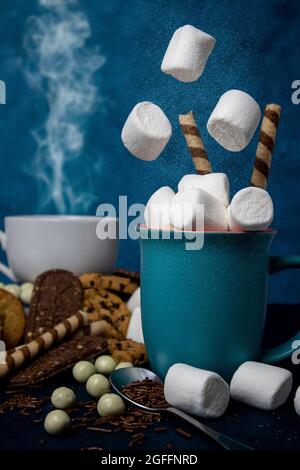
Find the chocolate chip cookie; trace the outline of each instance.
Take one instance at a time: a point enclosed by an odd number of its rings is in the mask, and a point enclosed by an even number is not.
[[[107,339],[107,347],[109,352],[112,356],[117,362],[130,362],[136,366],[145,364],[147,361],[147,355],[146,350],[144,344],[135,342],[135,341],[128,339],[119,341],[112,339]]]
[[[92,273],[85,273],[79,278],[84,288],[103,288],[111,292],[116,293],[120,297],[126,301],[138,287],[139,285],[137,281],[132,278],[123,275]]]

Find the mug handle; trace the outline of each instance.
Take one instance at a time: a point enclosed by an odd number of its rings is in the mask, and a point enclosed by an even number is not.
[[[297,349],[300,345],[300,330],[296,335],[282,344],[278,346],[262,351],[260,359],[261,362],[269,363],[270,364],[278,362],[291,356],[295,350],[295,344]],[[269,274],[272,274],[285,269],[296,268],[300,268],[300,255],[291,255],[289,256],[276,256],[270,257]]]
[[[4,264],[0,262],[0,272],[3,274],[12,281],[15,282],[17,282],[17,280],[13,272],[9,267]],[[2,250],[6,252],[6,234],[2,231],[0,229],[0,245]]]

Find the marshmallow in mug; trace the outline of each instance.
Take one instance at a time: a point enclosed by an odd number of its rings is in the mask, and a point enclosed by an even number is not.
[[[261,112],[259,106],[253,98],[245,92],[238,90],[230,90],[221,96],[208,121],[207,126],[208,133],[222,146],[229,151],[237,152],[243,150],[250,142],[258,126],[261,116]]]
[[[212,36],[190,25],[186,25],[179,28],[174,32],[163,59],[161,67],[162,72],[166,73],[183,82],[192,82],[197,80],[202,74],[205,68],[208,59],[215,45],[216,41]]]
[[[144,339],[142,327],[141,310],[141,309],[138,305],[134,310],[131,316],[127,332],[126,338],[144,344]]]
[[[147,226],[152,228],[169,229],[170,225],[170,206],[175,194],[171,188],[166,186],[159,189],[154,193],[152,195],[148,201],[144,212],[144,216]]]
[[[225,205],[213,196],[202,189],[188,189],[178,192],[173,199],[170,208],[170,216],[171,224],[176,228],[180,230],[204,230],[208,231],[212,230],[227,231],[227,213]]]
[[[245,404],[264,410],[273,410],[285,403],[291,391],[292,385],[292,373],[285,369],[279,367],[252,361],[249,361],[242,364],[237,370],[233,376],[230,386],[231,397],[236,400]]]
[[[176,407],[186,412],[205,418],[217,418],[224,414],[228,405],[230,397],[229,385],[216,373],[200,369],[184,364],[179,363],[172,366],[168,371],[165,379],[164,390],[165,399],[171,406]]]
[[[127,302],[127,304],[126,305],[130,312],[133,312],[135,308],[140,306],[141,302],[140,287],[136,289]]]
[[[203,175],[190,174],[183,176],[178,185],[178,192],[187,189],[201,189],[207,192],[212,195],[218,199],[227,207],[230,203],[229,196],[229,181],[227,175],[223,173],[212,173]]]
[[[260,188],[254,187],[247,187],[235,194],[227,211],[228,213],[228,221],[229,229],[233,231],[258,231],[267,229],[273,221],[274,213],[273,202],[268,192]]]
[[[150,102],[141,102],[134,107],[128,117],[125,123],[121,134],[121,138],[125,146],[131,154],[140,159],[150,161],[156,159],[164,149],[170,139],[172,132],[172,127],[167,117],[161,109],[156,105]]]
[[[297,389],[294,400],[294,407],[296,412],[300,417],[300,385]]]

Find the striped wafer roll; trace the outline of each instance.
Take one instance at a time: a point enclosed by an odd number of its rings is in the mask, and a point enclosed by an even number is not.
[[[78,337],[79,338],[83,336],[103,336],[107,333],[108,327],[109,326],[106,320],[97,320],[93,321],[89,324],[79,329],[72,338]]]
[[[98,321],[93,321],[87,325],[85,325],[76,330],[72,337],[73,338],[80,338],[84,336],[105,336],[106,333],[108,328],[108,323],[104,320],[96,320]],[[6,351],[6,355],[8,356],[12,354],[25,346],[28,346],[28,342],[24,344],[20,345],[10,349]]]
[[[196,123],[193,112],[192,111],[187,114],[183,115],[179,115],[179,122],[189,150],[191,154],[197,173],[201,175],[204,175],[212,172],[212,170],[210,162],[198,129]]]
[[[58,342],[65,338],[68,335],[73,333],[80,327],[89,323],[85,312],[79,311],[62,322],[57,324],[54,328],[50,329],[26,344],[18,348],[11,354],[6,357],[6,364],[0,364],[0,378],[4,377],[11,371],[21,368],[24,363],[32,359],[42,351],[49,349],[53,344]]]
[[[264,116],[261,127],[260,136],[255,158],[251,180],[251,185],[257,187],[264,189],[267,187],[269,171],[275,144],[277,131],[281,112],[281,106],[276,104],[268,104],[265,109]]]

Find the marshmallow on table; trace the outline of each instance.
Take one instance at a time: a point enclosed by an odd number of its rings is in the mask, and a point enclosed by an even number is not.
[[[207,129],[210,135],[221,145],[226,149],[230,151],[237,152],[243,150],[250,142],[258,126],[261,116],[261,112],[259,106],[253,98],[245,92],[238,90],[230,90],[221,96],[208,121],[207,125]]]
[[[139,307],[141,303],[140,288],[140,287],[136,289],[127,302],[127,304],[126,305],[130,312],[134,312],[132,311],[137,307]]]
[[[291,391],[292,385],[292,373],[285,369],[271,365],[249,361],[242,364],[237,370],[233,376],[230,386],[231,397],[238,401],[257,408],[265,410],[273,410],[285,403]]]
[[[205,418],[216,418],[221,416],[225,411],[228,405],[230,397],[229,385],[216,373],[200,369],[184,364],[179,363],[172,366],[168,371],[165,379],[164,388],[164,393],[166,401],[172,406],[180,409],[186,412]]]
[[[166,186],[167,187],[162,187],[152,194],[152,195],[148,201],[145,209],[144,214],[145,221],[148,227],[154,228],[169,229],[170,227],[170,206],[175,194],[171,188]]]
[[[274,214],[273,202],[268,192],[260,188],[252,187],[247,187],[235,194],[227,211],[228,213],[228,221],[229,229],[233,231],[253,231],[266,230],[272,222]]]
[[[189,189],[202,189],[221,201],[226,207],[229,205],[229,181],[227,175],[223,173],[213,173],[209,174],[203,175],[190,174],[183,176],[178,185],[178,191]]]
[[[294,400],[294,405],[296,413],[300,416],[300,386],[299,386],[296,392],[296,394]]]
[[[227,231],[227,213],[225,205],[223,204],[216,198],[207,192],[201,189],[189,189],[178,192],[173,199],[170,208],[170,220],[172,225],[179,230],[206,230]]]
[[[144,344],[144,340],[142,326],[141,313],[141,309],[140,307],[136,307],[132,313],[129,323],[126,338]]]
[[[128,117],[125,123],[122,131],[121,138],[125,146],[134,156],[143,160],[153,160],[157,158],[163,150],[171,137],[172,129],[170,122],[162,110],[156,105],[150,102],[141,102],[134,107]]]
[[[192,82],[198,79],[202,74],[205,68],[208,59],[214,47],[216,42],[215,38],[200,30],[190,25],[185,25],[174,32],[163,59],[161,67],[162,72],[171,75],[178,80],[185,82]]]

